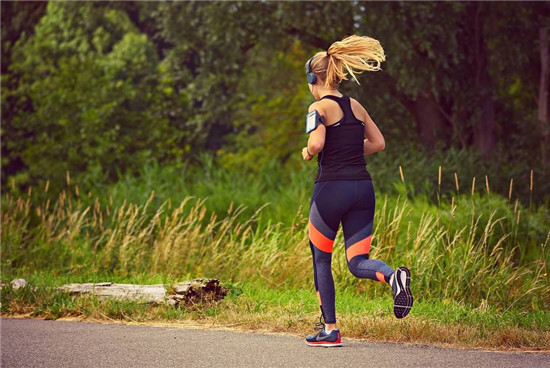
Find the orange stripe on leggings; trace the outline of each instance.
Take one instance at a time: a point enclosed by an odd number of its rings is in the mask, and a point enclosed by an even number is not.
[[[315,247],[322,251],[329,253],[332,253],[334,240],[330,239],[324,235],[308,220],[309,234],[309,238]]]
[[[357,242],[350,246],[346,251],[347,260],[349,261],[355,256],[365,254],[369,254],[370,250],[372,235],[369,235],[368,237]]]
[[[377,271],[376,274],[376,278],[377,276],[378,281],[383,282],[385,282],[385,278],[383,274],[382,273]]]
[[[322,304],[320,293],[321,292],[317,291],[317,295],[319,303],[319,305],[323,305]]]

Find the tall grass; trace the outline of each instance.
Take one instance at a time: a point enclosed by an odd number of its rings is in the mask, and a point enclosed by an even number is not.
[[[102,206],[97,198],[92,206],[83,206],[79,200],[69,201],[64,190],[51,207],[49,202],[34,207],[32,201],[5,195],[3,203],[2,224],[2,271],[12,273],[21,270],[51,269],[66,273],[80,273],[82,269],[126,275],[138,272],[166,273],[171,275],[194,274],[237,280],[255,278],[274,283],[284,279],[289,285],[299,281],[307,271],[307,267],[297,274],[287,277],[285,267],[276,267],[297,256],[305,261],[306,257],[294,253],[295,249],[290,246],[304,242],[303,220],[286,227],[281,223],[256,226],[261,208],[245,220],[238,221],[244,210],[243,206],[229,206],[222,218],[207,210],[204,199],[188,197],[173,205],[171,199],[166,200],[150,215],[147,211],[154,197],[154,192],[150,193],[148,200],[142,205],[123,202],[120,206]]]
[[[161,274],[176,279],[185,275],[216,277],[228,282],[245,281],[277,288],[313,288],[311,256],[306,231],[308,198],[311,182],[303,179],[312,168],[297,166],[286,171],[274,163],[269,172],[230,172],[219,169],[212,161],[205,161],[202,166],[189,168],[182,172],[169,168],[149,167],[149,173],[140,179],[127,178],[100,194],[84,191],[71,184],[69,174],[65,189],[56,197],[42,201],[34,200],[37,191],[47,192],[49,188],[29,188],[28,192],[18,195],[4,194],[2,200],[2,275],[23,274],[38,270],[51,270],[67,274],[96,272],[124,276],[147,272]],[[401,169],[401,182],[394,183],[394,193],[387,195],[377,192],[377,208],[371,258],[381,259],[393,266],[407,265],[413,273],[415,295],[421,299],[440,299],[447,303],[457,301],[482,308],[489,304],[499,309],[517,308],[546,309],[550,307],[550,288],[548,264],[550,234],[547,207],[525,208],[517,201],[492,193],[487,179],[485,194],[481,194],[473,187],[468,194],[458,188],[452,197],[439,196],[436,204],[424,195],[411,196],[406,167]],[[386,285],[355,279],[347,269],[341,232],[339,231],[333,257],[333,271],[338,288],[352,289],[375,296],[388,291]]]

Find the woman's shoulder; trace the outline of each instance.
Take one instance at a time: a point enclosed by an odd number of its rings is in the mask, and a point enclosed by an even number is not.
[[[319,112],[323,111],[331,106],[331,101],[334,103],[332,100],[325,99],[321,99],[314,102],[309,106],[308,111],[309,112],[313,111],[314,110],[318,110]]]
[[[355,99],[351,97],[349,97],[350,101],[350,106],[355,116],[360,120],[364,121],[363,118],[367,113],[365,108],[362,105],[362,104]]]
[[[348,96],[349,99],[352,106],[355,105],[355,106],[363,108],[363,107],[360,102],[355,99],[355,98]]]

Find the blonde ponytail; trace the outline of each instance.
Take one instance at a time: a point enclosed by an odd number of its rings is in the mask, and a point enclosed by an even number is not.
[[[324,88],[337,88],[341,81],[348,79],[348,73],[352,76],[355,81],[360,84],[355,74],[360,74],[365,71],[377,71],[381,70],[380,64],[385,60],[385,53],[379,41],[371,37],[352,35],[345,38],[341,41],[335,42],[330,46],[326,52],[319,52],[315,54],[311,63],[311,70],[324,81]]]

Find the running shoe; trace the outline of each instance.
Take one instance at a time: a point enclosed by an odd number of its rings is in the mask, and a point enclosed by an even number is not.
[[[333,347],[342,346],[341,341],[340,333],[339,329],[335,329],[328,333],[326,332],[325,323],[321,322],[321,319],[324,318],[322,313],[320,319],[319,317],[319,322],[315,324],[315,330],[320,330],[320,332],[314,335],[308,335],[306,338],[306,343],[308,346],[329,347]]]
[[[406,316],[410,311],[413,305],[413,297],[410,288],[410,272],[408,268],[404,267],[399,267],[395,272],[390,283],[393,291],[394,301],[394,315],[398,318],[402,318]]]

